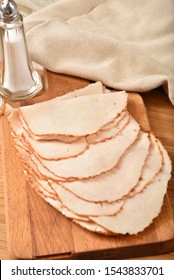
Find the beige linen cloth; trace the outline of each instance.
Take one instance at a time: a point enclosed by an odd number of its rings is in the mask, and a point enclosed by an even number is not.
[[[96,81],[100,80],[106,85],[117,89],[142,92],[148,91],[163,84],[165,90],[168,94],[171,101],[174,105],[174,0],[65,0],[61,0],[56,3],[38,11],[25,18],[25,28],[27,32],[27,37],[32,59],[41,64],[48,69],[55,72],[68,74]]]

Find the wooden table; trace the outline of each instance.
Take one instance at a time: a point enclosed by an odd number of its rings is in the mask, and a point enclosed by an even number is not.
[[[167,149],[174,165],[174,108],[161,88],[148,93],[141,94],[144,100],[147,109],[151,127],[155,134],[162,142]],[[0,153],[0,259],[8,259],[6,232],[5,217],[4,204],[4,197],[2,179],[2,163],[1,150]],[[169,192],[168,190],[171,205],[174,212],[174,189],[170,186],[174,185],[174,177],[173,175],[169,187]],[[169,260],[174,259],[174,252],[164,255],[142,258],[145,259],[167,259]],[[0,137],[0,142],[1,140],[2,134]],[[1,142],[0,145],[1,147]]]

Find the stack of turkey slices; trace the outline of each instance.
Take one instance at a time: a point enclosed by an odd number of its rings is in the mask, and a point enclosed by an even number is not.
[[[67,217],[88,230],[108,235],[125,234],[136,234],[142,231],[151,224],[153,220],[160,213],[171,172],[171,162],[165,149],[152,133],[146,133],[141,130],[139,125],[129,113],[127,109],[128,96],[126,92],[107,92],[101,83],[97,82],[77,91],[71,92],[63,96],[41,103],[14,109],[6,105],[6,114],[11,127],[14,143],[23,161],[26,176],[30,184],[43,199]]]

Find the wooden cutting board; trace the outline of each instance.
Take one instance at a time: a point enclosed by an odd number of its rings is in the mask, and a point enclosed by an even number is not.
[[[92,233],[82,228],[63,216],[53,208],[42,200],[30,187],[23,174],[22,164],[12,144],[12,140],[8,123],[4,117],[1,118],[2,132],[3,167],[5,194],[7,232],[9,255],[11,259],[94,259],[98,258],[104,259],[112,258],[117,259],[142,256],[166,253],[174,250],[174,224],[171,209],[167,194],[165,198],[161,214],[156,218],[151,226],[147,228],[144,232],[134,236],[112,237],[102,236],[98,234]],[[13,103],[15,107],[22,105],[31,104],[52,98],[70,91],[76,89],[86,86],[89,82],[76,78],[52,73],[47,71],[45,76],[48,85],[46,90],[39,96],[31,100]],[[143,102],[140,96],[131,92],[129,95],[129,110],[141,126],[144,131],[149,131],[150,128]]]

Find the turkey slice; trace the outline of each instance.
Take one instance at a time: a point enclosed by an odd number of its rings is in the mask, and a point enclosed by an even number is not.
[[[66,100],[67,99],[76,98],[82,96],[89,95],[93,95],[105,93],[105,89],[103,85],[99,80],[98,82],[90,84],[87,86],[83,88],[76,90],[72,91],[61,96],[56,97],[55,99],[59,100],[60,101]]]
[[[165,149],[161,146],[162,151],[164,158],[164,163],[162,171],[156,175],[154,179],[141,193],[137,193],[134,197],[126,200],[122,209],[117,215],[110,216],[90,217],[92,221],[93,221],[100,225],[106,229],[117,234],[136,234],[142,231],[150,225],[153,221],[159,214],[161,210],[163,203],[164,195],[166,194],[168,182],[171,176],[171,162]]]
[[[110,232],[99,225],[98,225],[95,223],[91,221],[82,221],[74,219],[73,220],[74,222],[84,228],[92,232],[94,232],[105,235],[109,236],[114,234]]]
[[[47,179],[47,181],[43,179],[42,179],[36,175],[28,165],[24,162],[25,170],[27,177],[28,181],[29,179],[31,183],[32,181],[33,186],[35,185],[39,191],[43,193],[44,196],[47,196],[53,198],[54,200],[58,199],[57,195],[55,191],[51,186],[51,185]]]
[[[48,186],[47,187],[48,183],[43,181],[42,181],[41,185],[40,183],[41,179],[36,178],[36,176],[33,176],[32,171],[30,171],[28,167],[25,166],[25,163],[24,165],[24,169],[25,167],[24,173],[28,182],[32,185],[31,186],[33,189],[35,191],[44,199],[48,197],[49,198],[54,200],[54,201],[58,200],[58,198],[55,192],[54,193],[50,193]]]
[[[103,126],[100,130],[103,131],[110,129],[116,126],[120,123],[121,119],[122,121],[124,117],[125,118],[129,113],[127,111],[123,111],[119,116],[109,123]]]
[[[81,89],[76,90],[63,95],[64,96],[59,96],[55,98],[59,100],[59,101],[68,99],[73,98],[80,97],[78,96],[92,95],[101,94],[105,93],[104,88],[104,87],[100,81],[93,83]],[[48,138],[48,136],[42,137],[42,139],[32,134],[31,131],[29,134],[28,128],[26,124],[23,120],[21,117],[21,119],[22,123],[24,128],[28,133],[32,139],[39,140],[56,140],[54,139],[67,143],[71,143],[79,139],[77,138],[79,137],[65,136],[60,136],[54,137],[50,135]]]
[[[69,181],[69,179],[66,179],[55,175],[51,172],[45,167],[43,166],[42,161],[38,159],[39,158],[34,155],[36,154],[30,154],[30,163],[31,165],[33,170],[36,169],[37,171],[43,178],[48,179],[55,181],[63,182],[65,181]]]
[[[149,151],[149,143],[148,134],[141,132],[138,139],[136,140],[134,144],[130,146],[128,150],[124,153],[122,157],[116,166],[116,167],[105,173],[99,176],[92,178],[78,181],[70,182],[66,182],[62,184],[63,187],[70,191],[77,196],[83,199],[88,201],[99,202],[106,201],[110,202],[118,200],[129,193],[137,184],[141,175],[143,166]]]
[[[48,161],[40,159],[40,161],[44,167],[48,169],[53,175],[63,178],[67,178],[80,179],[92,177],[99,175],[107,171],[112,169],[116,165],[120,158],[128,147],[134,142],[138,135],[140,128],[138,123],[131,117],[129,125],[126,126],[119,135],[105,142],[101,142],[93,145],[89,145],[89,148],[82,154],[77,157],[63,160],[55,161]]]
[[[33,139],[25,132],[23,134],[26,143],[30,145],[30,149],[40,157],[40,158],[48,160],[58,160],[68,158],[75,157],[81,154],[86,150],[88,149],[88,145],[86,140],[85,137],[81,138],[76,141],[72,143],[67,143],[56,140],[48,141],[49,140],[41,141],[37,141]]]
[[[102,127],[100,130],[95,133],[88,136],[87,135],[87,140],[89,144],[93,143],[97,143],[111,138],[115,135],[117,134],[128,124],[129,120],[129,113],[127,112],[122,112],[119,117],[115,118],[114,121],[111,122]],[[21,115],[20,116],[20,120],[24,129],[29,137],[33,140],[41,140],[39,141],[46,140],[56,140],[67,143],[72,143],[83,138],[84,139],[83,137],[65,136],[61,135],[55,136],[48,135],[50,136],[44,136],[41,138],[37,136],[32,134],[31,131],[28,130],[28,128]]]
[[[141,192],[153,179],[162,169],[163,168],[164,160],[163,154],[160,147],[159,142],[151,132],[150,136],[151,142],[150,151],[147,158],[144,166],[142,172],[141,178],[136,187],[130,192],[129,196],[133,196],[137,193]]]
[[[61,214],[70,219],[75,219],[79,221],[87,222],[89,219],[85,217],[76,215],[76,214],[72,212],[62,205],[62,203],[58,200],[54,200],[49,197],[46,197],[44,198],[47,203],[48,203],[53,207],[58,210]]]
[[[20,107],[19,111],[27,125],[29,130],[35,135],[38,136],[50,135],[55,136],[59,135],[68,136],[75,136],[79,137],[94,133],[98,131],[101,127],[115,119],[121,112],[125,110],[127,103],[128,95],[124,92],[117,92],[110,94],[101,94],[85,96],[78,97],[60,101],[54,99],[44,102],[28,106]]]
[[[28,150],[28,147],[27,147],[25,142],[22,143],[19,139],[15,138],[14,141],[14,146],[17,150],[19,154],[23,161],[25,160],[26,164],[29,167],[33,170],[33,172],[37,174],[39,178],[49,179],[55,181],[63,182],[68,180],[66,180],[64,179],[54,175],[53,173],[49,172],[49,170],[43,166],[39,159],[31,152],[33,151]]]
[[[39,156],[44,159],[51,160],[57,160],[76,156],[83,153],[88,147],[87,141],[86,141],[85,137],[81,138],[78,140],[72,143],[67,143],[61,142],[57,140],[47,141],[49,140],[43,141],[37,141],[31,138],[28,134],[23,128],[21,122],[19,118],[18,111],[17,109],[11,109],[11,113],[8,117],[8,120],[12,129],[16,136],[20,136],[24,137],[26,144],[28,144],[30,149]]]
[[[121,209],[123,205],[123,201],[110,203],[105,202],[101,203],[95,203],[86,201],[79,198],[72,193],[68,191],[58,184],[54,183],[51,184],[53,188],[57,194],[60,200],[64,206],[74,213],[78,215],[87,216],[93,216],[114,215],[114,214],[119,212]]]
[[[102,127],[99,131],[94,134],[87,136],[88,143],[95,143],[99,142],[104,141],[111,138],[118,133],[128,124],[129,118],[129,113],[124,111],[124,112],[121,113],[119,117],[115,118],[114,121],[111,122]],[[68,136],[59,135],[55,136],[50,136],[52,135],[46,136],[42,136],[42,138],[32,134],[31,131],[29,131],[27,126],[21,115],[20,116],[20,120],[25,131],[26,131],[27,135],[29,135],[30,139],[35,140],[41,140],[39,141],[46,140],[56,140],[67,143],[72,143],[78,140],[80,140],[80,137]]]
[[[31,160],[31,156],[30,151],[27,150],[27,147],[25,147],[25,142],[23,146],[22,144],[18,139],[14,139],[14,146],[18,153],[23,163],[24,161],[25,165],[25,166],[32,170],[33,173],[37,175],[38,178],[42,179],[49,180],[49,179],[57,181],[58,179],[58,177],[57,177],[52,174],[51,174],[52,176],[51,177],[49,171],[43,167],[42,166],[37,158],[36,157],[34,162],[32,158]],[[50,175],[51,178],[49,178]],[[47,175],[49,176],[46,176]],[[63,179],[62,180],[63,182]]]
[[[128,113],[124,118],[113,127],[110,128],[110,129],[102,131],[103,130],[100,130],[94,134],[90,135],[86,137],[88,144],[98,143],[110,139],[115,136],[123,130],[121,129],[124,129],[126,125],[128,125],[130,117]]]
[[[28,160],[27,153],[24,149],[18,146],[16,146],[17,150],[19,153],[21,157],[25,168],[24,173],[26,175],[27,179],[30,183],[33,189],[47,202],[56,209],[60,211],[62,214],[71,219],[74,219],[82,221],[86,221],[90,220],[86,217],[82,217],[75,214],[70,211],[65,207],[62,204],[58,198],[56,192],[50,186],[49,181],[44,180],[44,179],[37,176],[38,173],[34,173],[31,167],[30,162],[28,165]]]
[[[73,143],[73,142],[78,140],[81,137],[67,136],[59,135],[55,136],[51,135],[45,135],[41,137],[39,135],[39,137],[33,134],[29,129],[21,114],[19,114],[19,117],[23,127],[26,132],[32,139],[37,140],[43,141],[48,140],[48,141],[51,140],[56,140],[67,143]]]
[[[29,136],[31,138],[34,140],[55,140],[61,141],[67,143],[73,143],[73,142],[78,140],[79,138],[80,137],[68,136],[62,136],[62,135],[55,137],[51,136],[43,136],[42,139],[39,139],[41,138],[34,135],[28,130],[28,125],[27,127],[26,123],[22,117],[19,113],[18,109],[13,109],[9,104],[5,104],[5,110],[7,118],[13,131],[17,133],[17,135],[21,135],[24,130]]]
[[[20,119],[19,121],[19,116],[18,109],[13,109],[10,105],[6,105],[6,111],[8,107],[8,113],[9,111],[7,118],[8,121],[13,132],[16,136],[21,136],[24,130],[22,126]]]
[[[70,211],[65,207],[62,205],[56,194],[53,198],[43,187],[43,185],[47,185],[46,189],[48,189],[50,188],[49,183],[43,180],[42,181],[37,179],[30,174],[28,173],[27,179],[30,183],[32,188],[48,203],[53,207],[60,212],[65,216],[68,218],[72,219],[76,219],[78,221],[88,222],[89,220],[89,219],[85,217],[79,216]]]

